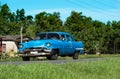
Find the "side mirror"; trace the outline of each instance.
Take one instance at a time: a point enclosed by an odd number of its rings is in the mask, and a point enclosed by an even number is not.
[[[65,41],[65,38],[62,38],[62,41]]]

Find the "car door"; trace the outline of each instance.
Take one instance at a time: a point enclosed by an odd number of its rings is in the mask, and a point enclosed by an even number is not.
[[[68,55],[72,53],[72,43],[71,39],[69,35],[62,35],[62,41],[63,39],[62,43],[63,47],[62,45],[63,53],[61,54],[65,55]]]
[[[68,54],[72,54],[74,52],[73,49],[74,51],[73,46],[73,41],[71,36],[70,35],[66,35],[67,45],[67,50]]]

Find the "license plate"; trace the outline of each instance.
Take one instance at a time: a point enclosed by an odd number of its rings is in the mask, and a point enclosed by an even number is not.
[[[39,52],[35,51],[32,51],[29,53],[33,54],[37,54]]]

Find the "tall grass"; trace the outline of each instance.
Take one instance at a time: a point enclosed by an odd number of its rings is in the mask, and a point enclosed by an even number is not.
[[[0,79],[120,79],[120,58],[108,58],[107,60],[103,60],[90,62],[75,62],[64,64],[58,64],[42,63],[31,64],[19,65],[0,65]]]

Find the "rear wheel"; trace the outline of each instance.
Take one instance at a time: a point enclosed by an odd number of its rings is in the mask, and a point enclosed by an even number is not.
[[[73,59],[78,59],[79,55],[79,52],[75,52],[73,55]]]
[[[30,59],[30,57],[22,57],[22,60],[25,61],[29,61]]]

